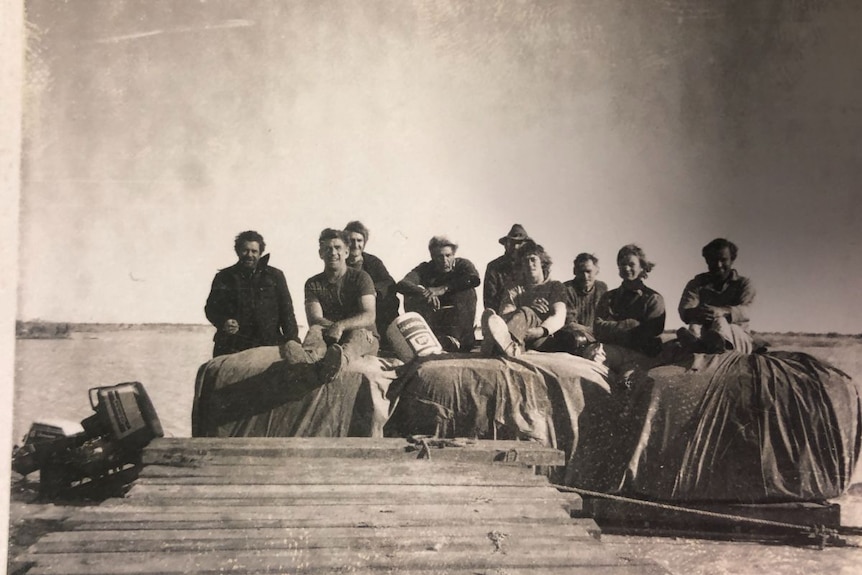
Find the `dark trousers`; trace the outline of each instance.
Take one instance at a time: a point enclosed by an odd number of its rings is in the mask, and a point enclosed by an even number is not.
[[[439,340],[448,335],[454,338],[460,343],[461,349],[466,351],[472,348],[475,343],[474,325],[475,321],[477,300],[475,290],[471,289],[459,292],[446,294],[441,300],[441,307],[436,310],[432,309],[422,296],[405,296],[405,311],[414,311],[423,316],[432,331]]]

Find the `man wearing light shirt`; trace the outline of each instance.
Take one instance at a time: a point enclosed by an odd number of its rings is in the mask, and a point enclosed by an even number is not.
[[[680,317],[688,326],[677,330],[678,340],[684,349],[695,352],[718,353],[733,350],[743,353],[751,353],[754,347],[749,328],[749,309],[755,297],[755,291],[749,279],[739,275],[733,267],[739,250],[734,243],[723,238],[717,238],[703,247],[702,253],[709,271],[697,275],[684,287],[679,306]]]

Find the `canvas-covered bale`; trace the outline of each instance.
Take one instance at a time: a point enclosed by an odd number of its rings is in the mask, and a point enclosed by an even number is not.
[[[448,354],[417,359],[410,363],[390,391],[391,397],[397,395],[398,403],[386,428],[387,435],[421,434],[442,437],[473,437],[483,439],[515,439],[535,441],[571,453],[571,447],[578,442],[578,418],[585,405],[593,395],[608,395],[607,369],[600,364],[568,354],[529,352],[516,358],[502,357],[484,358],[471,354]]]
[[[580,440],[567,472],[567,483],[578,487],[667,501],[761,502],[823,500],[841,495],[849,485],[862,443],[862,407],[859,384],[837,369],[807,354],[790,351],[747,355],[734,353],[710,356],[696,355],[693,364],[655,367],[631,387],[587,404],[580,421]]]
[[[281,359],[278,346],[268,346],[216,357],[201,366],[197,375],[192,417],[192,436],[198,437],[309,437],[380,436],[389,412],[389,403],[385,396],[399,362],[370,356],[354,361],[332,382],[321,385],[314,364],[292,365]]]

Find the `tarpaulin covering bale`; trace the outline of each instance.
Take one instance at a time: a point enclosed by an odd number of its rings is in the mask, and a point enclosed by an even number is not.
[[[380,436],[390,412],[390,400],[397,403],[385,433],[532,440],[567,452],[566,483],[578,487],[663,501],[756,502],[821,500],[840,496],[848,486],[862,445],[862,407],[860,386],[843,373],[804,353],[788,353],[697,355],[693,364],[658,366],[636,378],[628,390],[596,363],[566,354],[531,352],[517,358],[482,358],[468,354],[452,354],[419,359],[395,371],[401,362],[370,357],[358,362],[329,385],[319,385],[312,365],[289,365],[281,359],[275,346],[215,358],[199,369],[193,417],[193,436]]]
[[[714,356],[696,355],[693,366],[672,365],[653,368],[645,377],[637,379],[630,391],[616,391],[587,404],[580,421],[580,438],[566,473],[569,485],[659,500],[734,502],[809,501],[838,497],[848,488],[862,442],[860,387],[845,374],[804,353],[776,352],[750,355],[730,353]]]
[[[578,418],[585,405],[594,394],[607,395],[606,369],[597,363],[567,354],[530,352],[516,358],[482,358],[469,354],[450,354],[417,359],[408,366],[390,390],[390,396],[398,395],[398,403],[386,428],[387,435],[404,435],[417,434],[444,437],[473,437],[483,439],[515,439],[530,440],[569,451],[577,443]]]
[[[281,359],[277,346],[255,348],[234,354],[219,356],[202,365],[198,372],[192,418],[192,436],[197,437],[309,437],[382,436],[382,426],[388,416],[389,403],[384,397],[390,382],[395,376],[393,365],[401,363],[367,356],[351,363],[346,370],[330,383],[321,386],[313,364],[291,365]]]

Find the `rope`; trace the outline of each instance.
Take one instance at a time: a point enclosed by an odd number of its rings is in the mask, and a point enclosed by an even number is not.
[[[800,531],[817,539],[821,550],[830,542],[840,544],[844,546],[850,546],[846,541],[838,537],[838,530],[819,525],[803,525],[778,521],[762,519],[685,507],[680,506],[637,499],[556,484],[551,485],[561,491],[575,493],[588,496],[672,511],[685,513],[722,520],[739,522],[771,527],[775,527]]]

